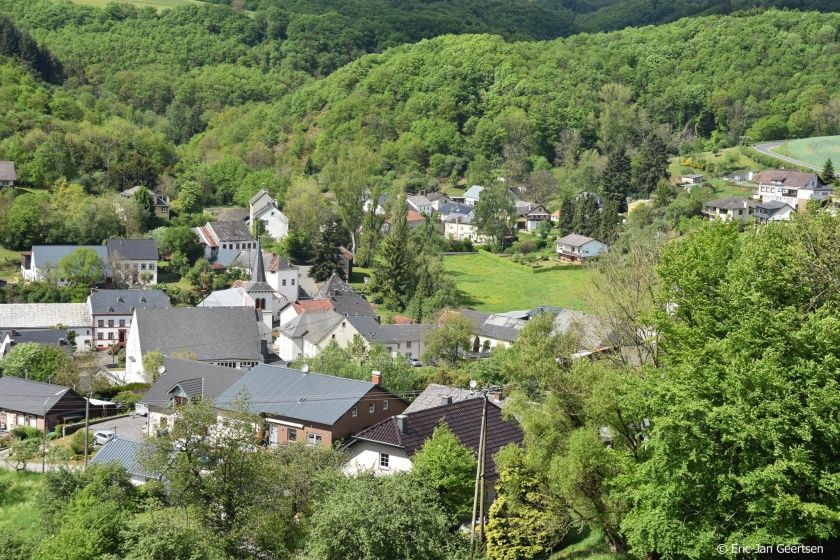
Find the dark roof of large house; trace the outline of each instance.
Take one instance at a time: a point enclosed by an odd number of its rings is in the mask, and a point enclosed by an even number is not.
[[[5,160],[0,161],[0,180],[5,181],[16,181],[16,175],[14,162]]]
[[[122,466],[128,474],[143,477],[149,479],[161,479],[161,473],[151,471],[142,466],[140,459],[143,447],[142,443],[137,442],[120,437],[115,437],[101,448],[90,461],[90,465],[99,464],[116,464]]]
[[[483,399],[478,397],[404,414],[404,429],[400,432],[397,415],[386,419],[356,434],[353,439],[372,441],[401,448],[411,455],[419,451],[438,425],[445,423],[463,445],[478,454],[482,419]],[[500,407],[488,402],[487,407],[487,436],[485,470],[486,477],[491,480],[496,478],[494,455],[502,448],[509,443],[520,444],[524,441],[524,433],[516,420],[504,420]]]
[[[335,273],[333,273],[327,281],[325,281],[319,289],[314,299],[326,299],[332,296],[337,296],[356,295],[355,290]]]
[[[346,316],[374,316],[375,314],[372,306],[364,297],[356,293],[352,295],[331,297],[329,298],[336,313]]]
[[[402,324],[388,324],[380,325],[380,332],[397,342],[405,342],[422,340],[432,327],[430,324],[425,324],[406,323]]]
[[[368,315],[353,315],[346,318],[368,343],[396,343],[396,340],[386,332],[382,331],[380,324],[372,317]]]
[[[568,245],[574,247],[580,247],[590,242],[595,241],[595,239],[587,236],[572,233],[557,239],[557,245]]]
[[[812,172],[804,172],[796,170],[776,169],[772,169],[756,173],[753,178],[753,182],[759,184],[780,184],[786,187],[797,188],[802,188],[815,179],[818,187],[821,183],[817,174]]]
[[[252,413],[262,413],[326,425],[334,424],[376,386],[371,381],[363,381],[316,373],[310,373],[279,366],[260,364],[248,371],[241,379],[226,390],[216,401],[217,407],[224,409],[230,406],[241,395],[247,395],[250,399],[250,409]]]
[[[753,201],[742,197],[733,196],[724,198],[711,200],[704,203],[704,208],[715,208],[729,210],[744,209],[757,204]]]
[[[216,361],[233,360],[262,361],[261,338],[256,312],[251,307],[178,307],[165,309],[138,309],[132,327],[138,329],[141,351],[159,350],[165,355],[185,351],[194,353],[199,361]]]
[[[92,314],[131,314],[137,309],[162,309],[170,307],[170,300],[167,294],[161,290],[155,289],[142,290],[134,289],[102,290],[94,289],[89,297]]]
[[[166,357],[164,361],[165,370],[148,390],[140,402],[152,408],[159,409],[165,409],[170,401],[173,390],[180,386],[189,396],[200,396],[207,400],[214,400],[245,374],[245,370],[224,367],[195,361]]]
[[[157,261],[159,257],[157,245],[155,239],[112,239],[108,239],[107,246],[109,254],[112,258],[116,257],[122,260],[134,260]]]
[[[244,222],[236,221],[220,221],[218,222],[211,222],[207,225],[211,227],[216,236],[219,241],[230,241],[253,240],[249,227]]]
[[[79,411],[80,406],[73,406],[67,410],[54,410],[58,401],[68,393],[75,394],[79,399],[83,398],[68,387],[54,384],[43,383],[12,377],[5,376],[0,378],[0,409],[14,411],[41,416],[47,413],[75,412]]]

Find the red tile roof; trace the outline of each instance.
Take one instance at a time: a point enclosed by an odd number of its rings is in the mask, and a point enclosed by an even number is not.
[[[330,299],[324,299],[322,300],[304,300],[298,301],[293,304],[295,309],[299,314],[308,311],[325,311],[333,309],[333,305]]]
[[[356,434],[355,439],[372,441],[403,448],[410,456],[419,451],[438,425],[445,422],[450,429],[464,446],[470,449],[477,455],[479,447],[483,401],[479,396],[474,398],[406,414],[404,432],[399,432],[396,416],[386,419]],[[501,408],[492,403],[487,404],[487,454],[485,462],[485,472],[488,479],[496,479],[494,456],[505,445],[512,443],[522,445],[525,436],[516,419],[503,420]]]

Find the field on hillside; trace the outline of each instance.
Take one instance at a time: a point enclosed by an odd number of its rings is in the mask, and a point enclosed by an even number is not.
[[[541,304],[579,310],[586,310],[584,298],[591,284],[591,272],[583,266],[569,266],[559,270],[536,273],[526,266],[513,263],[505,258],[482,251],[478,253],[446,256],[443,265],[453,276],[458,286],[468,297],[467,305],[477,310],[491,312],[527,309]]]
[[[149,7],[153,7],[159,10],[191,4],[197,4],[202,3],[197,0],[121,0],[126,3],[135,5],[140,8]],[[71,0],[77,4],[96,7],[104,7],[114,0]]]
[[[774,150],[775,152],[807,163],[821,168],[827,159],[831,158],[835,164],[835,170],[840,158],[840,136],[825,136],[823,137],[813,137],[787,141]]]
[[[38,525],[38,514],[34,506],[34,502],[37,491],[41,483],[41,474],[23,472],[19,473],[0,469],[0,482],[10,481],[12,485],[0,505],[0,531],[25,538],[34,538],[39,532]]]

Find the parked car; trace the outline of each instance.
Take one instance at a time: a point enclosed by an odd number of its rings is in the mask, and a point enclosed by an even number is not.
[[[413,367],[422,367],[422,364],[418,358],[413,357],[408,359],[408,364]]]
[[[107,443],[116,437],[116,432],[111,430],[101,430],[94,433],[93,440],[95,445],[103,445]]]

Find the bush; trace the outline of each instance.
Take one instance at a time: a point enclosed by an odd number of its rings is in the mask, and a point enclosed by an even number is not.
[[[141,399],[140,395],[134,392],[130,391],[124,390],[115,395],[113,399],[114,402],[123,405],[127,408],[132,408]]]
[[[0,505],[6,504],[5,503],[13,484],[11,480],[5,479],[0,479]]]
[[[70,448],[75,457],[83,456],[85,452],[85,431],[83,428],[72,435],[70,442]],[[89,430],[88,432],[88,453],[90,454],[93,450],[93,437]]]
[[[43,437],[42,431],[34,427],[26,426],[19,426],[11,430],[11,434],[14,439],[23,440],[35,439],[39,439]]]
[[[526,254],[534,252],[538,248],[537,244],[534,240],[530,239],[525,239],[517,243],[517,250],[522,254]]]

